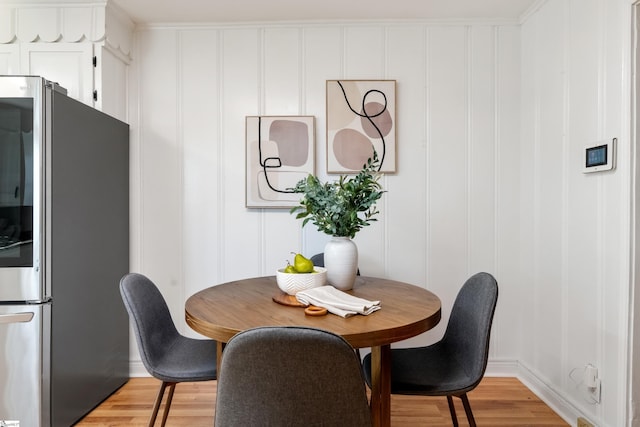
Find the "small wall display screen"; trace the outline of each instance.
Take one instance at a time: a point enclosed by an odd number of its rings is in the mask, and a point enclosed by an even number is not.
[[[592,167],[606,165],[607,161],[608,154],[607,145],[602,145],[586,149],[586,167]]]
[[[609,170],[615,169],[616,165],[616,146],[617,138],[611,138],[613,139],[599,141],[585,147],[583,162],[583,173],[601,172]]]

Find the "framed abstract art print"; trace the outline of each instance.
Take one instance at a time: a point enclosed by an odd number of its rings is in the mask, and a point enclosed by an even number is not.
[[[315,116],[246,116],[246,208],[286,208],[298,205],[301,195],[291,191],[298,181],[305,178],[310,174],[314,174],[315,160]]]
[[[327,173],[357,173],[376,150],[381,161],[379,171],[387,173],[396,173],[396,80],[326,80],[327,136]]]

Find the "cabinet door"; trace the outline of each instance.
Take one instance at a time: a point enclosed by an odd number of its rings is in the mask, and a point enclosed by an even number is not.
[[[0,44],[0,75],[13,75],[20,74],[20,50],[19,45],[15,44]]]
[[[108,49],[96,45],[95,51],[98,66],[95,70],[94,85],[97,92],[97,99],[94,104],[95,108],[100,110],[120,120],[127,122],[128,117],[127,98],[128,76],[127,78],[128,67],[127,63],[115,55]]]
[[[48,80],[56,82],[68,91],[68,95],[88,105],[93,106],[94,77],[93,56],[93,45],[88,43],[25,43],[20,45],[21,73],[43,77]]]

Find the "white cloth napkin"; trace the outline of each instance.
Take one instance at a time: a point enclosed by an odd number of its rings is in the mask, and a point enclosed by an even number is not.
[[[346,318],[357,314],[368,315],[380,309],[380,301],[371,301],[350,295],[331,286],[323,286],[296,293],[296,299],[301,303],[325,308],[332,313]]]

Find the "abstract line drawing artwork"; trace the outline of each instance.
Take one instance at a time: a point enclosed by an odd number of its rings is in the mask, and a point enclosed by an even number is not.
[[[327,134],[327,173],[356,173],[372,157],[374,149],[381,161],[379,171],[387,173],[396,173],[396,102],[395,98],[396,80],[326,80]]]
[[[310,174],[314,174],[315,162],[315,116],[246,116],[246,208],[286,208],[296,206],[301,196],[291,190],[299,180],[306,178]]]

